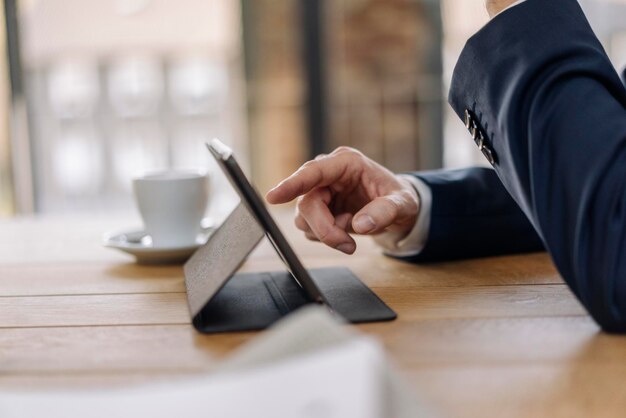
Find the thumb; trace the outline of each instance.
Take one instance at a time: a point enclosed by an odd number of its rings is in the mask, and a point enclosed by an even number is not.
[[[394,223],[403,222],[417,216],[417,204],[399,193],[393,193],[388,195],[376,198],[365,206],[353,216],[352,229],[359,234],[374,234],[380,232]]]

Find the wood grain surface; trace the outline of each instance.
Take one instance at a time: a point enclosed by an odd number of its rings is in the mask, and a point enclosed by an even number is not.
[[[290,211],[276,211],[281,226],[308,267],[347,265],[400,315],[395,322],[358,325],[358,329],[379,339],[418,400],[446,417],[518,417],[623,416],[626,409],[626,386],[621,383],[626,373],[626,338],[601,333],[555,271],[548,255],[540,253],[420,265],[413,265],[383,256],[368,238],[359,238],[356,255],[347,256],[306,240],[292,227]],[[181,266],[140,266],[131,257],[100,246],[103,232],[138,222],[133,217],[103,216],[94,218],[25,218],[0,221],[0,389],[125,386],[146,382],[167,381],[207,373],[234,349],[257,334],[252,332],[202,336],[190,327]],[[245,271],[279,270],[282,266],[266,242],[257,249],[241,269]]]

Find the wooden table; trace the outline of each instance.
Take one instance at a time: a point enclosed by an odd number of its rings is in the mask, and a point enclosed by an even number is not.
[[[360,325],[356,328],[381,340],[391,358],[419,400],[444,416],[473,417],[626,416],[626,338],[602,334],[565,286],[545,253],[423,265],[411,265],[382,256],[368,239],[359,239],[357,253],[349,257],[303,239],[291,225],[291,213],[285,211],[277,214],[282,226],[308,267],[347,265],[400,315],[396,322]],[[67,219],[14,219],[0,222],[0,389],[126,385],[209,372],[222,357],[257,333],[199,335],[189,324],[181,266],[137,266],[130,257],[101,247],[101,233],[129,224],[129,218],[111,216]],[[243,270],[276,269],[282,267],[267,244],[263,244],[244,265]]]

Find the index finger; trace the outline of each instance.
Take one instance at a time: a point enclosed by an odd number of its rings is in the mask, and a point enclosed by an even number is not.
[[[307,193],[315,188],[328,186],[341,178],[347,169],[347,160],[340,154],[323,157],[325,158],[309,161],[302,166],[294,173],[286,179],[281,182],[267,193],[266,198],[269,203],[276,204],[289,202],[299,196]]]

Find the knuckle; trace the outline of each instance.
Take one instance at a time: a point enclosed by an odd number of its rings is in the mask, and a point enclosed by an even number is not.
[[[406,214],[414,214],[418,212],[419,208],[419,201],[416,195],[407,190],[404,190],[398,193],[398,213]]]
[[[302,178],[306,178],[315,182],[319,181],[323,176],[322,166],[320,160],[309,160],[302,165],[298,170]]]
[[[340,146],[336,148],[333,153],[339,154],[340,153],[358,153],[359,151],[354,148],[347,146]]]
[[[309,231],[309,227],[305,220],[300,216],[296,216],[298,217],[294,218],[294,223],[297,229],[301,230],[301,231],[305,232]]]
[[[309,160],[302,165],[299,170],[309,169],[314,167],[317,165],[317,161],[315,160]]]
[[[327,188],[316,188],[301,196],[300,197],[300,207],[302,208],[307,207],[313,205],[317,205],[317,203],[321,201],[324,202],[325,198],[327,198],[330,192]]]
[[[389,195],[385,197],[385,201],[387,204],[388,209],[393,216],[395,217],[398,213],[401,206],[403,202],[403,198],[401,196],[393,194],[394,195]]]
[[[305,234],[304,234],[306,238],[312,241],[318,241],[317,237],[311,232],[309,231],[310,232],[305,232]]]
[[[315,203],[316,198],[313,193],[308,193],[299,197],[296,207],[298,214],[306,219],[311,215],[314,209]]]
[[[409,204],[412,205],[416,205],[416,195],[410,191],[406,190],[402,190],[399,194],[401,198],[403,203]]]
[[[359,151],[355,149],[350,148],[350,150],[345,152],[341,153],[341,157],[345,159],[348,163],[360,163],[364,160],[365,156]]]
[[[341,242],[340,238],[336,232],[338,232],[333,228],[328,226],[322,229],[317,235],[318,239],[325,244],[329,246],[334,247]]]
[[[312,203],[314,199],[311,192],[301,196],[300,197],[297,204],[297,208],[301,214],[307,211],[309,207]]]
[[[328,227],[320,227],[318,231],[317,235],[318,239],[326,244],[331,234],[331,229]]]

